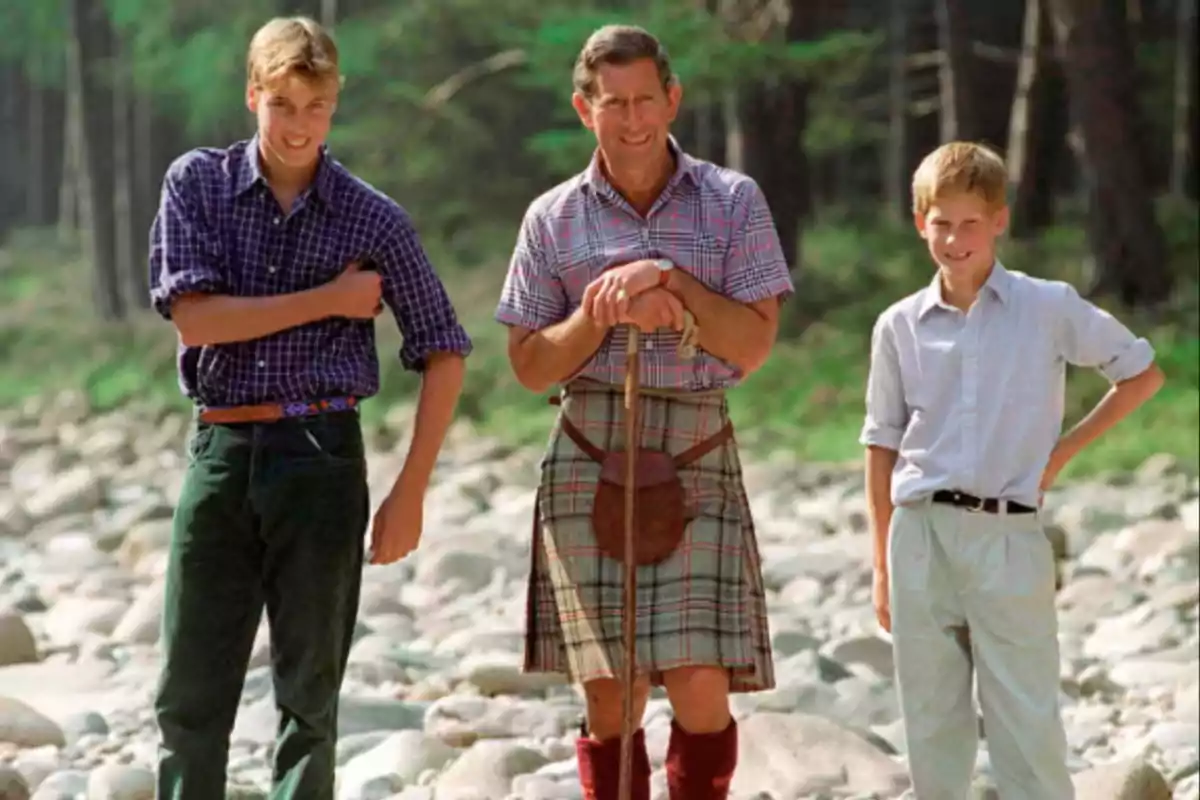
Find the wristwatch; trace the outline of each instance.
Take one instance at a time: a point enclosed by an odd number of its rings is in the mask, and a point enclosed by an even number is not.
[[[652,261],[659,270],[659,275],[658,286],[661,287],[665,286],[669,278],[670,271],[676,267],[670,259],[661,258]]]

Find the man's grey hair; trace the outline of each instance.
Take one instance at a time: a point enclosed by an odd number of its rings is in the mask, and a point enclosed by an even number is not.
[[[622,66],[644,59],[652,60],[655,64],[664,89],[669,89],[676,81],[666,49],[657,38],[641,27],[630,25],[614,25],[600,27],[586,41],[576,61],[573,73],[573,82],[575,90],[588,99],[594,97],[596,90],[596,79],[599,68],[604,64]]]

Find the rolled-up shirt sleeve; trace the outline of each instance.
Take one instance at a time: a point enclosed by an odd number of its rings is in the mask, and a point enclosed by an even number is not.
[[[151,226],[149,253],[149,289],[151,304],[159,315],[170,320],[172,303],[181,296],[194,293],[217,294],[229,292],[228,276],[219,239],[207,220],[203,203],[204,177],[198,168],[193,168],[189,156],[184,156],[174,162],[167,170],[162,184],[159,207]]]
[[[378,249],[383,298],[394,315],[403,340],[399,355],[400,362],[405,369],[418,372],[423,371],[430,355],[439,352],[455,353],[465,357],[473,350],[472,341],[459,321],[444,285],[434,269],[408,214],[397,207],[390,229],[384,234]]]
[[[560,277],[554,269],[550,254],[550,245],[535,210],[530,208],[522,221],[494,318],[500,323],[536,331],[561,321],[568,315],[570,305],[568,295]]]
[[[1115,383],[1132,378],[1143,372],[1153,364],[1155,357],[1153,347],[1145,338],[1137,337],[1122,323],[1111,314],[1082,297],[1072,285],[1063,284],[1054,313],[1057,321],[1059,354],[1068,363],[1081,367],[1094,368],[1111,382]]]
[[[747,177],[739,185],[733,209],[734,237],[725,263],[724,292],[727,297],[742,303],[749,303],[775,297],[787,300],[794,292],[794,286],[768,204],[758,184]]]
[[[904,400],[899,360],[893,334],[887,317],[881,316],[876,322],[872,332],[870,362],[866,391],[866,414],[859,441],[865,446],[875,446],[898,451],[908,422],[907,406]]]

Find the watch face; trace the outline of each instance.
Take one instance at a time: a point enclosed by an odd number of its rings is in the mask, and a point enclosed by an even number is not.
[[[657,259],[655,263],[660,271],[666,271],[672,269],[674,266],[672,261],[668,259]]]

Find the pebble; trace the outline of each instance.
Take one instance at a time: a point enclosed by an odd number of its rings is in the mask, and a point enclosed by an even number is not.
[[[184,465],[181,418],[140,415],[132,409],[91,417],[70,397],[1,418],[0,525],[0,800],[139,800],[153,797],[157,739],[153,712],[166,549]],[[573,745],[584,706],[579,692],[557,677],[520,672],[529,522],[538,455],[478,439],[460,425],[448,436],[426,507],[423,547],[402,563],[364,571],[360,618],[340,703],[337,800],[573,800],[581,797]],[[1046,518],[1064,579],[1059,596],[1063,712],[1079,796],[1095,800],[1200,800],[1200,505],[1200,484],[1155,458],[1133,473],[1055,488],[1047,498]],[[860,468],[798,464],[788,457],[747,465],[763,556],[778,683],[773,691],[733,697],[742,750],[730,800],[790,800],[797,797],[898,799],[909,788],[889,637],[877,629],[871,604],[870,546]],[[266,624],[257,635],[231,741],[227,796],[255,800],[268,796],[276,718]],[[650,701],[645,722],[656,800],[666,798],[664,763],[670,708],[659,692]],[[369,454],[372,494],[378,497],[401,465],[403,446]],[[973,798],[998,797],[984,741],[977,760]]]

